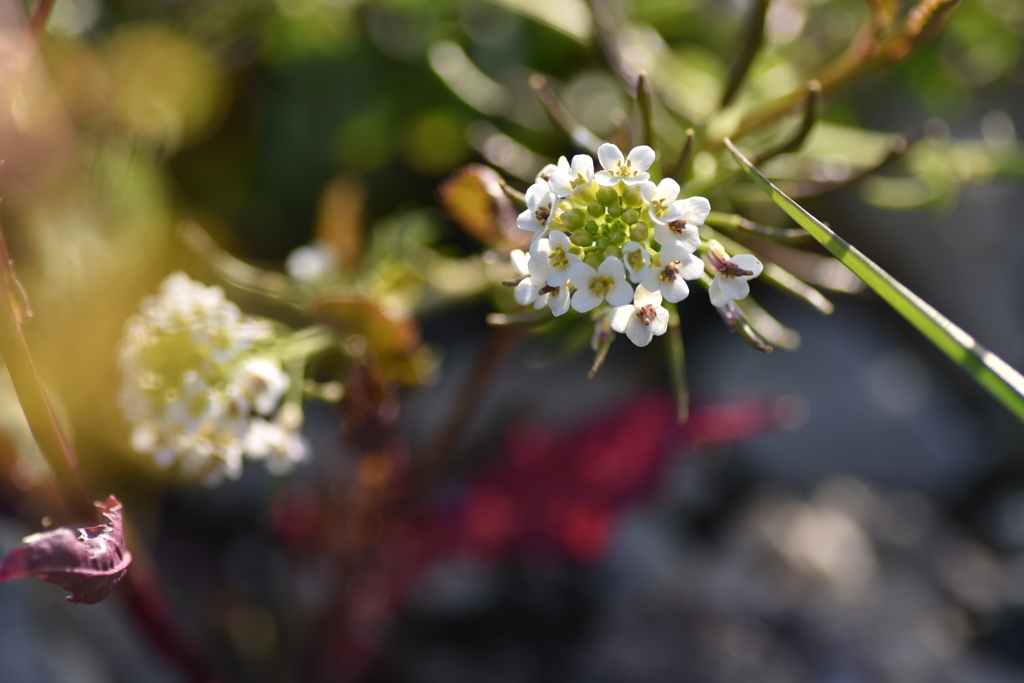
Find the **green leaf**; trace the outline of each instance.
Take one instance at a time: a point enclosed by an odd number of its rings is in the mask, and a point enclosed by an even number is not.
[[[725,144],[741,166],[771,199],[828,250],[941,350],[961,366],[1012,412],[1024,422],[1024,377],[1007,363],[980,345],[969,335],[912,292],[778,189],[766,178],[726,139]]]

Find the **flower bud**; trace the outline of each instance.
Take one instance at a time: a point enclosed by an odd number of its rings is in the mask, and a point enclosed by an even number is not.
[[[561,219],[563,224],[567,227],[574,230],[583,227],[586,222],[586,217],[583,211],[579,209],[573,209],[562,214]]]
[[[583,262],[587,265],[595,269],[599,267],[603,261],[602,255],[599,252],[595,251],[588,254],[583,258]]]
[[[589,204],[587,208],[587,212],[594,218],[598,218],[604,215],[605,211],[604,205],[599,202],[595,200]]]
[[[647,240],[650,234],[650,230],[646,223],[640,221],[630,227],[630,239],[639,242],[643,242]]]
[[[596,221],[590,221],[585,225],[585,229],[593,238],[599,235],[601,231],[601,227]]]
[[[640,215],[637,209],[629,208],[624,210],[621,217],[623,222],[627,225],[633,225],[639,221]]]
[[[643,197],[641,191],[640,186],[632,186],[634,187],[629,187],[623,195],[622,200],[626,207],[635,208],[641,207],[643,203]]]
[[[597,192],[596,200],[605,206],[610,206],[617,205],[619,201],[619,196],[613,187],[601,187]]]
[[[609,207],[607,210],[607,215],[613,218],[617,218],[621,217],[624,211],[623,207],[617,204],[616,204]]]
[[[609,238],[612,244],[619,246],[621,246],[625,244],[627,240],[627,236],[626,232],[620,230],[612,233]]]
[[[593,242],[593,237],[586,229],[579,229],[571,234],[570,240],[573,244],[581,247],[590,246]]]

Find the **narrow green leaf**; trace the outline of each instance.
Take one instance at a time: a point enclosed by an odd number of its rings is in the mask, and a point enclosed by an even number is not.
[[[977,343],[972,337],[941,314],[783,193],[758,171],[729,140],[725,139],[725,144],[740,164],[762,190],[781,208],[933,343],[963,368],[1019,418],[1024,422],[1024,376],[1000,358]]]

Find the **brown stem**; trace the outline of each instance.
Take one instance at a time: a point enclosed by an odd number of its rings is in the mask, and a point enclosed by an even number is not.
[[[879,45],[876,38],[877,31],[874,17],[870,17],[860,33],[847,51],[822,68],[813,78],[821,84],[822,95],[826,96],[855,82],[881,66],[899,62],[936,35],[952,11],[960,4],[960,0],[922,0],[912,9],[900,30]],[[731,137],[736,140],[791,113],[804,99],[806,90],[802,87],[754,111],[743,119]],[[722,140],[715,140],[708,145],[714,149],[723,145]]]
[[[39,0],[29,20],[29,28],[33,36],[37,42],[41,39],[53,8],[57,0]]]
[[[417,464],[418,478],[422,481],[441,468],[452,447],[479,405],[492,379],[494,372],[520,335],[520,331],[514,328],[500,327],[493,330],[485,347],[481,352],[463,385],[451,411]]]

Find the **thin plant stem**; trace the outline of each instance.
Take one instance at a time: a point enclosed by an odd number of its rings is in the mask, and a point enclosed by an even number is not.
[[[763,43],[766,16],[770,0],[756,0],[751,12],[737,56],[730,69],[719,107],[724,108],[732,103],[747,75],[751,66]]]
[[[449,458],[450,451],[480,404],[501,362],[520,336],[521,330],[509,327],[496,327],[492,331],[484,348],[478,356],[475,363],[461,388],[449,414],[423,453],[417,464],[417,479],[422,482],[441,469]]]
[[[791,138],[772,148],[764,151],[756,157],[755,163],[760,164],[778,155],[799,150],[820,116],[821,106],[821,84],[815,80],[811,80],[806,84],[805,111],[800,127]]]
[[[689,173],[689,167],[693,152],[695,132],[693,128],[688,128],[685,133],[686,137],[684,144],[676,161],[671,168],[665,175],[674,179],[682,185],[684,180]]]

